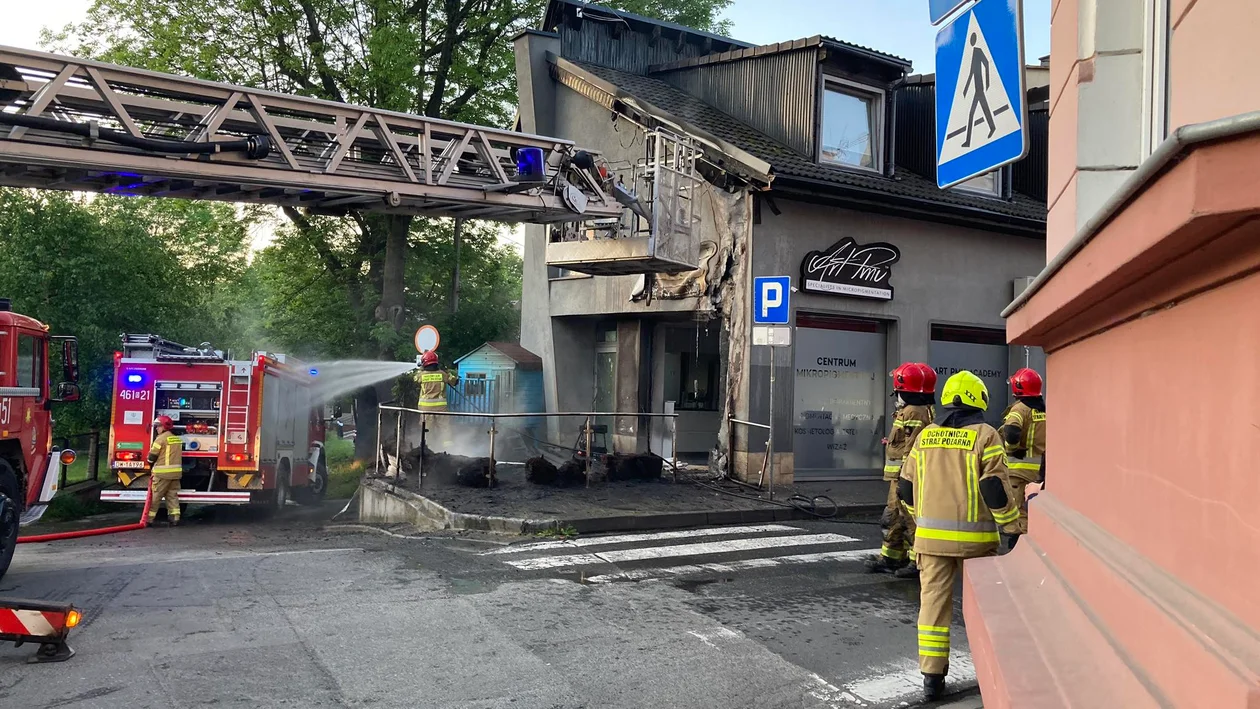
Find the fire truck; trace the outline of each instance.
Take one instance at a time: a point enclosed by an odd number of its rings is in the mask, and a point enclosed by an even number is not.
[[[312,385],[319,372],[279,353],[254,352],[246,359],[235,359],[207,343],[192,348],[150,334],[127,334],[122,337],[122,350],[115,353],[109,457],[118,485],[101,491],[101,501],[144,504],[148,488],[147,455],[152,439],[154,418],[164,415],[174,420],[174,432],[182,438],[184,467],[180,503],[266,506],[279,510],[291,499],[306,505],[320,501],[327,489],[328,475],[323,453],[325,426],[322,406],[313,400]]]
[[[51,404],[79,400],[77,342],[74,337],[49,335],[50,327],[33,318],[12,312],[9,299],[0,298],[0,578],[7,571],[15,549],[19,526],[38,520],[57,491],[63,466],[74,463],[75,453],[70,450],[58,450],[53,446]],[[54,390],[50,385],[50,344],[61,346],[62,381]]]

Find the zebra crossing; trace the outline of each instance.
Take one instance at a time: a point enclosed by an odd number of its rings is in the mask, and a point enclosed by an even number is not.
[[[632,582],[708,573],[729,573],[780,566],[850,561],[878,552],[878,548],[868,548],[859,538],[837,533],[810,531],[798,526],[778,524],[680,530],[661,532],[583,537],[516,544],[483,553],[516,570],[526,572],[583,570],[586,583]]]

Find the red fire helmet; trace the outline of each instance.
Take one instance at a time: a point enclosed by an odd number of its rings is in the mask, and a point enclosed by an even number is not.
[[[162,415],[155,418],[154,425],[159,427],[162,431],[170,431],[173,427],[173,420],[170,416]]]
[[[434,350],[424,352],[421,358],[421,366],[429,366],[438,364],[439,361],[438,356]]]
[[[1028,368],[1021,368],[1012,375],[1008,380],[1013,395],[1017,397],[1033,397],[1043,395],[1043,379],[1035,370]]]
[[[899,366],[891,372],[894,384],[894,392],[919,393],[927,394],[935,391],[937,380],[936,372],[929,366],[923,363],[907,362]]]

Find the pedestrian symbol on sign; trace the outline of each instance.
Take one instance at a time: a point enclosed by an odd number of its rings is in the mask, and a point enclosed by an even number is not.
[[[939,163],[945,163],[1020,130],[1020,115],[1013,109],[1000,73],[996,70],[988,44],[973,12],[969,18],[967,30],[967,48],[962,54],[962,61],[951,107],[945,139],[939,158]]]

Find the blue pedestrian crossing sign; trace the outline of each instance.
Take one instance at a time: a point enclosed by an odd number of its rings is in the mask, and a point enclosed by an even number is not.
[[[754,277],[753,307],[753,324],[788,324],[790,314],[790,302],[791,280],[789,276],[778,276],[774,277]]]
[[[936,38],[936,81],[937,182],[940,188],[950,187],[1023,158],[1028,148],[1022,17],[1022,0],[980,0],[941,29]]]

